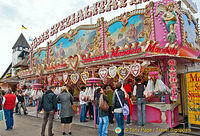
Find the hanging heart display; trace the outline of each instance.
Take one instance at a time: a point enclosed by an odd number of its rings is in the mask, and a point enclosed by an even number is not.
[[[48,85],[51,85],[53,77],[53,75],[48,75],[47,77]]]
[[[74,71],[76,69],[79,62],[79,57],[76,53],[76,55],[72,56],[69,57],[69,63],[73,69]]]
[[[99,75],[101,79],[105,79],[107,77],[108,73],[108,69],[103,66],[103,67],[100,68],[98,72]]]
[[[132,64],[130,68],[131,72],[134,77],[136,77],[140,74],[141,68],[141,67],[140,63],[136,63],[136,62]]]
[[[75,84],[78,82],[79,78],[79,74],[77,73],[73,74],[71,74],[70,79],[71,77],[71,81]]]
[[[70,75],[66,72],[64,72],[63,75],[63,80],[65,83],[68,79],[68,75]]]
[[[120,78],[124,80],[128,77],[130,73],[130,69],[129,66],[125,66],[123,67],[118,67],[117,72]]]
[[[117,67],[115,66],[111,66],[113,67],[109,67],[109,71],[108,69],[110,77],[115,78],[115,77],[117,73]]]
[[[89,77],[89,72],[83,72],[82,74],[81,72],[81,77],[82,81],[86,84],[86,79],[90,78]]]
[[[62,84],[63,80],[63,76],[60,74],[56,74],[55,77],[57,81],[61,84]]]

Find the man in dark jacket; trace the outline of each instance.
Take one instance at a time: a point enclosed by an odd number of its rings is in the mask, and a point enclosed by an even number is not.
[[[124,106],[125,99],[125,95],[121,88],[121,83],[119,82],[117,82],[116,85],[115,89],[116,88],[114,95],[113,93],[112,106],[112,110],[115,116],[117,122],[117,126],[121,129],[121,132],[117,135],[120,136],[124,136],[124,123],[122,107],[123,105]],[[122,105],[122,106],[121,106],[120,102],[121,101]],[[117,94],[119,97],[119,99],[118,99]],[[119,100],[120,99],[120,101]]]
[[[55,93],[54,95],[55,88],[56,87],[52,86],[43,94],[40,104],[40,105],[38,109],[40,111],[41,111],[43,107],[44,111],[44,115],[42,127],[41,136],[45,136],[45,130],[48,119],[49,118],[48,136],[53,136],[54,134],[52,132],[53,125],[54,111],[57,112],[57,101]]]
[[[18,101],[18,106],[17,104],[18,108],[19,115],[21,115],[21,107],[23,109],[24,113],[24,115],[27,115],[26,110],[25,104],[24,97],[21,90],[20,92],[19,90],[19,94],[17,96],[16,94]]]

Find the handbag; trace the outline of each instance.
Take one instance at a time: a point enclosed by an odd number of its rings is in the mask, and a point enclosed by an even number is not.
[[[123,106],[119,96],[117,92],[117,90],[115,90],[115,92],[117,96],[119,101],[122,108],[122,111],[124,116],[128,116],[130,112],[128,105],[124,103],[124,106]]]
[[[75,113],[77,112],[77,108],[76,104],[74,104],[73,103],[72,108]]]
[[[102,93],[99,99],[99,108],[104,111],[108,111],[109,107],[108,103],[103,99],[103,95]]]
[[[3,110],[0,110],[0,121],[4,120],[3,119]]]

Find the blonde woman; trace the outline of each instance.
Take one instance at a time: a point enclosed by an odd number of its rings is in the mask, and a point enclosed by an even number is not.
[[[60,115],[61,119],[62,133],[63,135],[67,135],[67,133],[65,131],[65,125],[68,124],[68,128],[69,130],[68,135],[70,135],[73,133],[71,132],[72,126],[72,119],[74,115],[74,112],[72,108],[73,102],[73,98],[68,89],[66,86],[63,86],[61,89],[61,93],[57,96],[57,100],[61,102],[61,110]]]

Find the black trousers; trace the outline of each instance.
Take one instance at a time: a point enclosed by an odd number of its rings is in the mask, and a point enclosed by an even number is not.
[[[89,113],[90,119],[93,119],[94,115],[93,110],[93,106],[91,102],[88,102],[88,106],[87,104],[86,107],[85,117],[87,117],[87,113],[89,109]]]
[[[109,116],[108,115],[109,118],[109,123],[113,124],[113,122],[114,124],[113,119],[112,106],[109,106],[109,112],[108,110],[109,114],[108,112]]]

